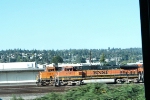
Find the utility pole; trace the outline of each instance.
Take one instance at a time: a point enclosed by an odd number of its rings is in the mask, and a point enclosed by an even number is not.
[[[10,61],[10,53],[9,55],[9,63]]]
[[[92,63],[91,58],[91,49],[90,52],[90,56],[89,60],[90,64]]]
[[[36,62],[36,53],[34,54],[35,56],[35,64]]]

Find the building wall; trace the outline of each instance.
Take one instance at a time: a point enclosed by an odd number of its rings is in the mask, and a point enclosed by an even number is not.
[[[4,71],[6,72],[3,71],[1,72],[0,73],[0,83],[16,83],[31,82],[36,82],[36,77],[39,71],[10,71],[12,72],[6,71],[8,72]]]

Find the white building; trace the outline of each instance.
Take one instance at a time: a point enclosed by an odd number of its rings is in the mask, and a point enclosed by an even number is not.
[[[127,65],[139,64],[143,64],[143,62],[138,62],[134,63],[127,63]]]
[[[13,62],[9,63],[0,63],[0,84],[11,83],[22,83],[31,82],[35,83],[36,82],[36,78],[37,74],[41,71],[44,71],[44,68],[42,68],[42,65],[38,67],[38,65],[34,62]]]
[[[34,62],[13,62],[9,63],[0,63],[0,69],[21,69],[24,68],[22,69],[29,68],[37,68],[36,63]]]

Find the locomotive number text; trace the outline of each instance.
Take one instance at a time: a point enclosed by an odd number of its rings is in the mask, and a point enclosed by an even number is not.
[[[93,71],[94,74],[108,74],[108,71]]]

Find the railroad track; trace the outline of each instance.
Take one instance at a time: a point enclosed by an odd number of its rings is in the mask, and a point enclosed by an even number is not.
[[[63,92],[71,88],[72,88],[74,87],[66,86],[57,87],[51,86],[40,87],[34,86],[1,86],[0,89],[0,94],[19,94],[34,93],[42,93],[57,92]]]

